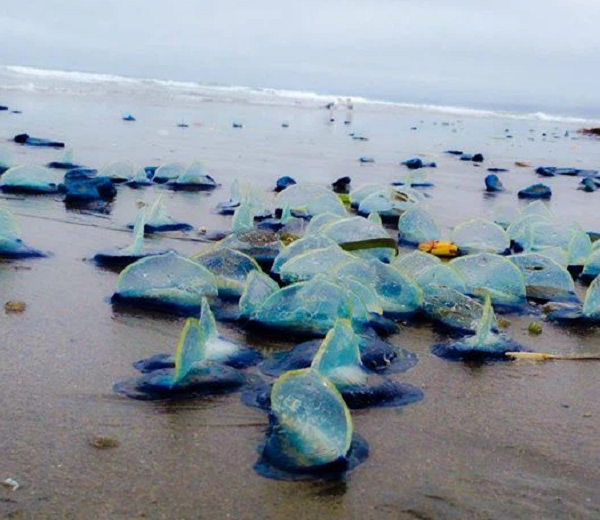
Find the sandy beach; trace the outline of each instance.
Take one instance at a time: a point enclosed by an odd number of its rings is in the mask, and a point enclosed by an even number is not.
[[[429,347],[441,338],[428,324],[404,324],[388,341],[417,354],[419,362],[411,371],[392,376],[424,391],[423,401],[400,409],[371,409],[352,413],[356,430],[370,445],[370,457],[342,483],[279,482],[262,478],[252,470],[267,423],[267,415],[243,405],[238,394],[177,403],[140,403],[113,394],[112,383],[132,375],[131,362],[173,348],[184,320],[164,315],[116,311],[109,302],[118,275],[89,261],[96,251],[129,243],[126,227],[135,217],[137,200],[150,203],[161,193],[172,215],[196,226],[194,231],[149,239],[152,244],[190,255],[210,246],[197,229],[228,230],[231,219],[215,214],[216,203],[228,200],[233,179],[250,181],[269,196],[278,176],[326,185],[347,174],[355,187],[371,182],[389,184],[407,172],[400,162],[415,156],[438,164],[425,172],[434,187],[427,189],[431,211],[445,231],[470,217],[489,216],[496,205],[520,207],[517,191],[538,181],[535,166],[599,167],[600,142],[576,133],[585,124],[577,120],[504,114],[453,113],[434,109],[356,102],[352,125],[344,125],[342,107],[331,124],[323,100],[171,89],[158,85],[87,84],[53,78],[26,78],[5,70],[0,103],[23,113],[0,112],[0,149],[10,152],[17,164],[43,164],[61,157],[62,151],[26,148],[9,142],[18,132],[61,140],[74,150],[76,162],[95,168],[123,158],[142,166],[201,160],[221,186],[208,193],[176,193],[159,186],[136,190],[121,185],[107,215],[66,209],[60,196],[0,195],[0,204],[16,213],[28,243],[53,254],[47,259],[0,262],[0,302],[23,301],[28,305],[24,313],[0,313],[0,478],[15,478],[21,487],[13,493],[0,487],[0,517],[18,519],[168,519],[183,518],[284,519],[551,519],[592,520],[600,517],[600,381],[597,362],[466,364],[436,359]],[[510,336],[529,349],[561,353],[600,353],[600,332],[597,327],[563,328],[544,322],[542,335],[529,335],[527,326],[536,316],[508,315]],[[544,180],[555,193],[548,205],[557,217],[577,221],[587,231],[599,231],[596,196],[577,189],[578,179],[559,176]],[[266,354],[291,348],[294,343],[220,323],[221,332]],[[489,167],[508,168],[500,177],[507,191],[493,196],[484,193],[483,180]],[[480,168],[444,153],[448,148],[483,154],[486,159]],[[101,450],[89,445],[93,436],[106,436],[119,441],[116,448]],[[124,123],[121,115],[135,113],[136,123]],[[359,164],[361,155],[375,158],[375,164]],[[362,142],[351,139],[350,132],[369,138]],[[514,161],[528,161],[532,167],[517,168]]]

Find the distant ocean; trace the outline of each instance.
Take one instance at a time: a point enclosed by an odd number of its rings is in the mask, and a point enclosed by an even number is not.
[[[342,94],[337,95],[325,94],[307,91],[266,88],[257,88],[242,86],[128,77],[115,75],[72,71],[48,70],[22,66],[0,66],[0,92],[5,91],[46,92],[79,96],[116,95],[130,95],[141,92],[185,100],[231,102],[272,105],[291,105],[322,106],[331,102],[345,103],[346,98],[350,97],[355,105],[368,105],[374,109],[422,111],[456,117],[471,117],[539,121],[586,125],[598,124],[600,119],[559,115],[539,111],[533,112],[524,112],[402,102],[373,99]]]

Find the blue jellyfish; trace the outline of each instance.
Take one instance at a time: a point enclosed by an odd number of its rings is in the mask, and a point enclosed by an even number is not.
[[[341,395],[330,381],[313,369],[305,369],[286,373],[275,381],[271,394],[271,412],[269,418],[269,427],[260,458],[254,469],[263,476],[285,480],[314,479],[337,480],[344,479],[346,474],[368,456],[368,448],[365,442],[355,437],[351,415]]]
[[[0,190],[4,192],[15,193],[48,194],[54,194],[59,192],[64,175],[50,169],[38,166],[16,166],[5,171],[0,178]]]
[[[189,223],[179,222],[170,216],[168,214],[161,194],[157,199],[152,206],[145,225],[145,233],[152,234],[150,233],[173,231],[187,231],[194,228]]]
[[[275,259],[271,268],[271,272],[278,275],[280,272],[283,265],[290,260],[304,253],[317,249],[322,249],[338,245],[331,239],[315,233],[315,235],[308,235],[295,241],[283,248],[281,250]],[[316,217],[314,220],[318,219],[320,217]]]
[[[408,254],[402,255],[398,255],[392,264],[393,266],[401,271],[406,275],[414,279],[424,270],[429,267],[441,264],[441,260],[436,256],[419,251],[415,251]]]
[[[208,340],[206,333],[196,319],[187,319],[178,340],[172,367],[156,369],[148,372],[137,378],[117,383],[113,386],[115,392],[128,397],[141,400],[186,399],[217,394],[227,393],[240,390],[245,384],[256,384],[256,379],[248,377],[238,370],[207,358]]]
[[[501,227],[493,222],[480,218],[476,218],[463,223],[457,226],[454,230],[452,235],[452,239],[462,254],[486,253],[507,254],[510,250],[510,238],[506,231]]]
[[[148,250],[144,246],[145,212],[143,208],[139,212],[133,232],[133,241],[129,246],[117,249],[102,251],[95,254],[93,260],[99,265],[109,267],[125,267],[139,260],[148,256],[155,256],[165,254],[172,250]]]
[[[159,184],[163,184],[170,181],[174,181],[181,175],[185,172],[186,168],[185,164],[179,163],[168,163],[157,168],[154,174],[153,181]]]
[[[399,239],[400,243],[415,246],[422,242],[440,240],[441,234],[438,226],[431,214],[424,209],[417,207],[408,210],[401,215],[398,221]]]
[[[132,162],[128,161],[118,161],[109,164],[100,169],[99,174],[100,176],[107,177],[115,184],[125,183],[133,178],[135,174],[135,168]]]
[[[476,325],[481,318],[483,311],[483,305],[476,299],[463,294],[450,287],[440,286],[429,286],[424,293],[423,311],[427,317],[440,327],[454,332],[463,333],[471,333],[476,331]]]
[[[521,271],[525,278],[527,298],[535,301],[542,302],[554,301],[555,302],[577,302],[579,300],[576,294],[573,279],[567,270],[550,258],[542,254],[534,253],[525,253],[511,256],[509,258]]]
[[[9,210],[0,207],[0,258],[10,259],[14,259],[38,257],[44,257],[46,254],[30,247],[23,242],[20,229],[14,216]]]
[[[203,353],[204,359],[220,363],[238,369],[243,369],[254,365],[262,360],[262,355],[254,350],[226,339],[219,334],[216,321],[206,298],[202,298],[200,318],[197,322],[200,328],[200,333],[203,340]],[[144,373],[175,367],[175,357],[164,352],[136,362],[132,366]]]
[[[64,154],[62,158],[58,161],[53,161],[47,164],[48,169],[49,168],[67,170],[83,167],[73,162],[73,150],[69,148]]]
[[[214,178],[207,173],[203,165],[199,162],[195,162],[176,178],[173,182],[169,183],[169,186],[176,190],[186,190],[190,191],[207,190],[211,190],[217,187],[218,185]]]
[[[172,252],[163,255],[146,257],[131,264],[120,273],[116,286],[116,290],[112,297],[112,302],[117,303],[184,314],[195,314],[200,311],[201,297],[218,296],[218,285],[216,277],[204,267],[197,263]]]
[[[261,271],[260,267],[254,259],[244,253],[225,247],[214,247],[211,249],[200,253],[191,257],[191,259],[203,266],[215,276],[217,280],[217,284],[220,297],[227,299],[240,297],[246,286],[246,280],[249,274],[254,271]]]
[[[526,291],[525,278],[519,268],[504,256],[485,253],[456,258],[448,264],[458,272],[465,281],[467,289],[469,295],[481,297],[489,294],[494,304],[508,310],[521,310],[526,303]]]
[[[135,188],[140,188],[150,186],[154,184],[152,180],[149,177],[146,168],[140,166],[136,171],[132,177],[126,183],[128,187]]]
[[[279,273],[281,281],[285,283],[293,283],[301,281],[306,281],[317,275],[328,271],[343,263],[354,260],[355,257],[341,249],[336,243],[334,245],[324,248],[310,250],[293,257],[281,266]]]
[[[437,344],[432,347],[432,352],[439,357],[454,361],[479,361],[508,360],[505,352],[516,352],[524,350],[522,346],[501,334],[497,334],[494,329],[496,323],[490,297],[486,296],[482,314],[476,325],[475,334],[467,336],[455,341]]]

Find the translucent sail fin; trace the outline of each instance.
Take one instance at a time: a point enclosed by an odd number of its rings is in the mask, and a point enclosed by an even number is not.
[[[145,168],[141,167],[139,167],[132,178],[131,181],[144,183],[149,182]]]
[[[480,346],[484,346],[488,344],[493,336],[494,335],[492,331],[493,326],[496,321],[492,305],[490,296],[486,294],[483,309],[482,316],[476,328],[475,341],[476,345]]]
[[[240,203],[242,198],[239,180],[236,177],[232,183],[230,190],[230,198],[231,202],[236,203]]]
[[[275,281],[267,275],[259,271],[251,271],[246,280],[246,285],[239,302],[240,314],[244,317],[250,317],[258,310],[267,299],[280,288]]]
[[[148,217],[148,222],[154,222],[158,220],[162,220],[166,215],[166,210],[165,206],[163,202],[163,197],[161,194],[156,200],[152,206],[150,212],[149,219]]]
[[[352,327],[350,320],[341,318],[336,321],[334,326],[328,333],[321,345],[312,363],[312,367],[328,378],[337,386],[362,384],[366,382],[367,377],[362,364],[359,347],[359,339]]]
[[[600,277],[596,277],[591,284],[586,292],[583,309],[583,314],[588,318],[595,320],[600,320]]]
[[[282,215],[280,221],[282,225],[286,225],[290,219],[291,217],[291,211],[290,207],[288,203],[285,203],[282,209]]]
[[[135,224],[133,232],[133,240],[131,244],[128,249],[132,254],[137,254],[141,253],[144,247],[144,240],[145,218],[145,210],[141,209],[138,213]]]
[[[69,149],[67,150],[66,150],[61,160],[62,163],[67,164],[73,164],[73,149]]]
[[[175,357],[175,368],[173,376],[173,384],[177,384],[188,375],[195,363],[202,361],[205,357],[205,342],[202,337],[201,331],[199,326],[197,320],[189,318],[186,322],[180,334],[176,348]]]
[[[21,237],[21,232],[15,217],[13,213],[6,209],[0,207],[0,239],[9,240],[19,240]]]
[[[377,212],[371,212],[368,216],[368,220],[379,226],[383,225],[381,217],[379,213]]]
[[[207,340],[217,337],[218,333],[217,324],[207,299],[203,297],[201,305],[201,313],[199,321],[199,325],[203,335]]]
[[[252,208],[246,199],[235,211],[233,216],[232,223],[232,231],[234,234],[252,230],[254,226],[254,213]]]
[[[350,413],[342,397],[333,384],[315,370],[305,369],[288,372],[275,381],[271,394],[272,412],[276,426],[267,440],[264,453],[275,465],[291,468],[309,468],[334,462],[347,455],[350,449],[353,433],[353,426]]]

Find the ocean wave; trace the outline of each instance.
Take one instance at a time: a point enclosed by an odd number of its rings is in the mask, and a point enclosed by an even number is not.
[[[30,80],[25,83],[3,83],[0,90],[53,91],[60,93],[83,95],[104,94],[103,87],[110,86],[112,94],[117,94],[121,91],[126,95],[137,89],[150,89],[159,93],[178,94],[189,99],[233,101],[261,104],[291,104],[317,106],[339,101],[343,104],[348,97],[356,105],[363,105],[408,111],[426,112],[455,117],[487,118],[538,121],[580,125],[598,124],[599,120],[537,112],[523,113],[507,111],[454,106],[388,101],[355,96],[322,94],[310,91],[250,87],[244,86],[144,78],[136,78],[111,74],[42,69],[25,66],[8,65],[0,68],[0,75],[10,75],[13,79],[24,78]],[[82,84],[90,88],[86,91],[80,88]],[[79,86],[69,90],[69,84]],[[31,79],[38,78],[42,83],[37,83]],[[59,82],[58,86],[51,82]]]

